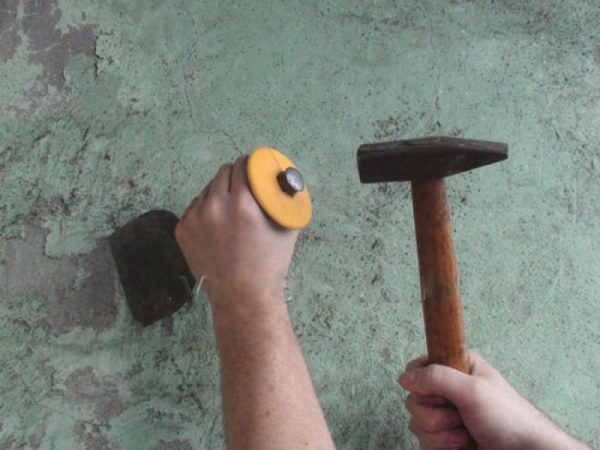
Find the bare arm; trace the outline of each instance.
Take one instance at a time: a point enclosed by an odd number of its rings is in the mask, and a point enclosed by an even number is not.
[[[210,184],[189,207],[176,230],[177,240],[195,277],[204,279],[203,288],[210,297],[215,332],[221,363],[221,382],[226,443],[229,450],[310,449],[334,449],[333,443],[314,390],[306,364],[292,328],[283,296],[283,288],[298,232],[279,229],[265,217],[250,192],[246,179],[245,158],[238,158],[234,164],[224,165]]]
[[[333,445],[320,407],[315,394],[305,362],[293,331],[281,297],[249,300],[249,309],[241,308],[235,312],[228,311],[216,313],[215,329],[221,357],[221,373],[223,400],[228,449],[332,449]]]

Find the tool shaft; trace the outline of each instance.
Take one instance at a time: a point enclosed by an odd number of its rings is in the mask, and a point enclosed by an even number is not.
[[[429,362],[448,366],[469,374],[469,369],[459,284],[459,276],[453,242],[453,232],[444,179],[427,181],[412,181],[413,206],[422,299]],[[471,439],[466,450],[478,450],[475,441]]]
[[[444,179],[412,182],[413,205],[420,277],[422,303],[424,316],[429,362],[449,366],[469,374],[468,358],[465,339],[463,316],[459,286],[459,277],[453,242],[453,233],[450,214],[450,209],[447,198]]]

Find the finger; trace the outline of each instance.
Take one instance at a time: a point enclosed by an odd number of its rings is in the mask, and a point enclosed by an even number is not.
[[[422,430],[429,432],[436,432],[454,429],[464,425],[456,409],[449,406],[432,406],[427,404],[419,403],[414,396],[409,396],[405,402],[406,406],[412,417]]]
[[[484,376],[491,377],[502,377],[498,371],[482,357],[477,353],[473,351],[469,351],[468,357],[469,363],[470,373],[474,375]]]
[[[409,423],[409,429],[418,439],[421,445],[421,448],[428,449],[439,449],[462,448],[468,444],[470,439],[469,435],[464,427],[460,427],[450,430],[445,430],[437,432],[429,432],[420,427],[419,423],[412,419]]]
[[[199,209],[202,208],[203,205],[210,194],[212,186],[212,180],[210,180],[205,187],[200,193],[197,197],[195,203],[195,207]]]
[[[227,195],[230,189],[232,165],[230,162],[221,166],[213,180],[211,188],[208,197],[217,196],[223,196]]]
[[[417,394],[427,396],[440,396],[446,398],[459,407],[467,402],[472,396],[474,378],[455,369],[449,367],[433,364],[421,369],[411,370],[401,375],[399,381],[402,386],[406,389]]]
[[[438,396],[428,396],[420,395],[412,392],[409,396],[413,397],[415,401],[424,405],[435,406],[446,406],[450,404],[448,400],[442,397]]]
[[[248,189],[247,170],[247,155],[242,155],[236,159],[233,165],[231,180],[231,193],[238,193],[244,189]]]
[[[181,220],[184,220],[189,215],[192,210],[201,208],[201,207],[207,196],[210,190],[211,182],[209,182],[202,190],[190,203],[182,215]]]
[[[183,221],[188,217],[197,199],[197,197],[195,197],[189,204],[182,215],[180,220]]]
[[[418,358],[414,359],[407,364],[405,368],[406,371],[412,370],[424,367],[428,364],[428,357],[429,356],[425,355]]]

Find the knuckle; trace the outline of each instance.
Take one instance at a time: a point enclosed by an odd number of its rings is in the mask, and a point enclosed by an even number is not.
[[[422,427],[427,431],[431,432],[435,432],[444,429],[446,422],[447,422],[445,416],[437,411],[432,409],[429,409],[427,414],[424,414],[422,420]]]
[[[207,200],[204,206],[203,215],[205,217],[209,217],[216,216],[218,212],[218,208],[214,198],[210,198],[212,199]]]
[[[219,176],[220,175],[224,175],[227,172],[232,168],[232,164],[230,163],[226,163],[222,165],[221,165],[218,171]]]
[[[218,202],[211,200],[206,203],[204,210],[203,217],[205,222],[210,225],[214,225],[219,223],[221,215],[222,209]]]
[[[241,221],[245,223],[249,223],[253,222],[257,219],[259,211],[257,205],[250,199],[245,196],[242,196],[237,199],[236,208],[236,212],[237,216]]]
[[[443,384],[444,378],[444,371],[442,367],[437,365],[428,366],[422,373],[423,373],[425,384],[428,386],[439,386]]]

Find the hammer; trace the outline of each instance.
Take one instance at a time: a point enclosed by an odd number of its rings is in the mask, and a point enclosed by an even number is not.
[[[367,183],[398,181],[411,181],[413,207],[422,299],[429,363],[442,364],[469,374],[469,369],[459,285],[459,278],[453,242],[450,209],[446,193],[444,177],[503,160],[508,157],[508,146],[503,143],[437,136],[418,139],[360,145],[357,155],[360,182]]]

